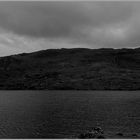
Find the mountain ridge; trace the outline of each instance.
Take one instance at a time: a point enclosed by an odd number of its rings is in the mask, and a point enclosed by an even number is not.
[[[131,49],[125,48],[120,49],[106,48],[95,49],[81,48],[73,48],[69,49],[63,48],[61,49],[51,49],[45,50],[29,53],[25,53],[3,57],[0,58],[0,89],[5,90],[15,89],[22,90],[67,90],[140,90],[140,48]]]

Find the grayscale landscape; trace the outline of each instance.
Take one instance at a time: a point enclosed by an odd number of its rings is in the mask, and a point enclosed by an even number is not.
[[[62,138],[69,139],[129,139],[139,139],[140,137],[140,44],[140,1],[70,1],[0,1],[0,139],[19,138],[33,138],[58,139]]]

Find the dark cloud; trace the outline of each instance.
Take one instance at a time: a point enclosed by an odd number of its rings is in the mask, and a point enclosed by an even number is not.
[[[65,36],[69,35],[72,31],[72,29],[80,24],[89,24],[91,19],[86,16],[84,12],[82,12],[82,7],[83,5],[76,4],[69,2],[18,2],[1,2],[0,7],[0,20],[1,18],[0,24],[3,28],[14,31],[15,32],[21,34],[29,35],[34,36],[58,37]]]
[[[51,38],[57,45],[60,38],[61,42],[60,45],[63,42],[69,46],[73,44],[84,44],[88,46],[97,48],[100,47],[135,47],[140,45],[140,2],[132,2],[126,1],[122,2],[116,1],[117,2],[105,1],[100,1],[78,2],[72,1],[67,2],[61,1],[62,2],[40,1],[7,1],[0,1],[0,29],[5,32],[11,32],[16,35],[18,40],[20,36],[24,36],[29,39],[33,38],[40,39],[46,39],[47,42]],[[29,41],[22,40],[20,43],[29,42]],[[17,42],[16,39],[15,37],[13,41]]]
[[[33,36],[38,36],[57,37],[61,37],[72,35],[75,30],[79,29],[79,26],[83,28],[86,28],[86,26],[91,26],[94,28],[97,26],[103,26],[107,24],[116,23],[121,22],[128,18],[131,14],[131,7],[130,5],[126,3],[110,2],[48,2],[38,2],[34,1],[36,2],[0,2],[0,25],[4,28],[8,29],[20,34],[25,34]]]

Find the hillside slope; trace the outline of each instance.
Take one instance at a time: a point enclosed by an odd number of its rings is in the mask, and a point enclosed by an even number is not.
[[[134,49],[91,49],[77,48],[75,49],[53,49],[45,50],[27,54],[26,53],[22,54],[9,56],[0,58],[0,89],[48,89],[55,90],[60,89],[67,90],[71,89],[98,90],[140,90],[140,48]]]

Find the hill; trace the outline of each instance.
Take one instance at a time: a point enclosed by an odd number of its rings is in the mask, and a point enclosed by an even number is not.
[[[50,49],[36,52],[32,53],[26,53],[4,57],[0,57],[0,89],[42,89],[55,90],[59,89],[64,90],[140,90],[140,48],[132,49],[112,49],[108,48],[96,49],[76,48],[74,49]]]

